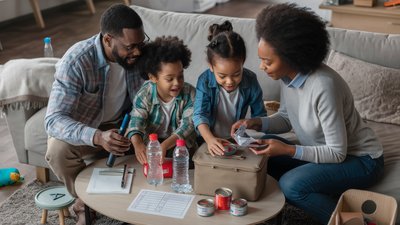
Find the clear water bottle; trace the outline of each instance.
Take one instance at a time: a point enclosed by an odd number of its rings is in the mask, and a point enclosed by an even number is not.
[[[174,149],[173,156],[173,182],[171,185],[172,189],[176,192],[185,193],[191,192],[192,190],[192,186],[190,185],[189,176],[189,154],[188,150],[185,145],[185,141],[181,139],[178,139],[176,143],[176,148]]]
[[[163,179],[162,158],[162,150],[160,144],[158,140],[158,135],[154,133],[149,135],[150,140],[147,146],[147,156],[148,166],[147,181],[149,184],[157,186],[163,183]]]
[[[44,40],[44,57],[54,57],[53,49],[51,43],[51,38],[49,37],[45,37]]]

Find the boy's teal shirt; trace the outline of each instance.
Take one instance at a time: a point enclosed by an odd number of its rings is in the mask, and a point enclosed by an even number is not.
[[[165,119],[165,115],[162,113],[161,104],[157,95],[157,88],[156,84],[150,81],[146,81],[138,92],[133,102],[131,114],[131,120],[127,131],[128,133],[127,137],[130,139],[133,135],[137,134],[141,135],[145,143],[147,143],[149,134],[154,133],[158,130]],[[179,95],[174,100],[175,105],[171,115],[170,116],[170,125],[172,132],[170,135],[175,134],[181,139],[184,139],[188,148],[196,147],[196,136],[192,119],[193,113],[193,107],[195,95],[195,88],[187,83],[185,83]]]

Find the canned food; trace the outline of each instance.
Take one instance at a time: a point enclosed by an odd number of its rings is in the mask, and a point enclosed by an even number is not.
[[[242,198],[240,198],[232,200],[230,207],[230,211],[231,215],[238,216],[243,216],[247,214],[247,200],[246,200]]]
[[[218,210],[229,210],[230,208],[231,200],[232,196],[232,192],[230,189],[222,187],[223,188],[218,188],[215,192],[215,208]]]
[[[204,217],[212,216],[214,214],[215,210],[214,201],[211,199],[202,199],[197,202],[197,214]]]
[[[235,154],[237,150],[237,146],[236,148],[233,144],[229,144],[225,143],[223,144],[224,146],[224,155],[226,156],[230,156]]]

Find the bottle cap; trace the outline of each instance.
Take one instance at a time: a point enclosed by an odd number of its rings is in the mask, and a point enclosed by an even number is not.
[[[179,139],[176,141],[176,145],[180,147],[183,146],[185,146],[185,140],[181,139]]]
[[[153,133],[149,135],[150,142],[151,141],[159,140],[158,139],[158,135],[155,133]]]
[[[48,44],[51,43],[51,38],[49,37],[45,37],[44,39],[44,43]]]

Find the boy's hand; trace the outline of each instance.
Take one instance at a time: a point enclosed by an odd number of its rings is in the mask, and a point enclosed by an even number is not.
[[[148,163],[147,162],[146,147],[143,143],[143,145],[140,145],[134,148],[136,157],[139,162],[139,163],[143,165],[144,163]]]

